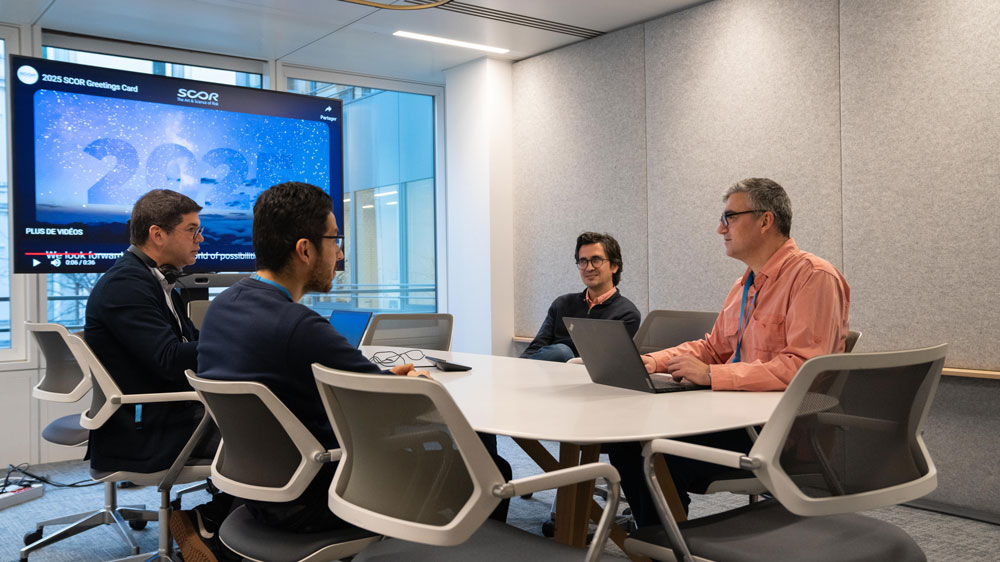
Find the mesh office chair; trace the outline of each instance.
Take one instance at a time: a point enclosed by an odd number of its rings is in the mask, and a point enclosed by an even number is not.
[[[364,336],[361,345],[408,347],[423,349],[449,351],[451,344],[453,318],[451,314],[441,313],[428,313],[426,314],[380,314],[373,317],[372,322]]]
[[[188,369],[186,374],[191,385],[202,399],[222,433],[223,442],[212,464],[213,483],[223,491],[240,498],[272,502],[287,502],[298,498],[307,488],[324,464],[338,460],[341,451],[327,451],[294,414],[264,384],[247,381],[224,381],[201,379]],[[255,520],[246,506],[240,506],[225,519],[219,531],[219,537],[228,548],[249,560],[266,560],[270,562],[331,561],[351,556],[379,538],[373,533],[354,527],[311,533],[294,533],[270,527]]]
[[[652,440],[644,449],[646,476],[663,526],[641,528],[626,541],[627,551],[660,560],[711,560],[730,562],[793,560],[802,562],[925,561],[923,553],[907,534],[892,524],[853,513],[913,500],[931,492],[937,485],[937,474],[922,437],[922,430],[941,375],[947,345],[897,352],[826,355],[804,362],[748,455],[667,439]],[[652,466],[652,455],[659,453],[673,454],[732,467],[749,468],[776,498],[727,512],[677,524],[660,492]]]
[[[142,505],[118,506],[116,486],[112,483],[104,483],[105,498],[104,506],[100,509],[68,515],[36,523],[36,529],[25,534],[24,539],[25,546],[20,552],[20,560],[27,560],[29,553],[92,528],[104,525],[114,525],[125,542],[138,554],[138,549],[127,527],[138,529],[146,527],[146,517],[155,516],[155,512],[146,512]],[[60,324],[25,322],[26,327],[37,343],[45,360],[45,371],[43,377],[31,394],[40,400],[63,403],[79,402],[91,388],[91,380],[80,367],[67,343],[70,332]],[[42,436],[46,441],[60,445],[78,447],[87,445],[89,438],[89,431],[80,425],[80,414],[71,414],[59,418],[48,424],[42,431]],[[67,525],[43,539],[43,528],[56,525]]]
[[[476,560],[482,562],[497,560],[579,560],[585,553],[486,518],[503,498],[599,478],[609,483],[610,496],[585,559],[592,562],[601,554],[618,501],[618,473],[606,463],[593,463],[506,482],[477,436],[443,386],[435,381],[422,378],[356,374],[312,365],[324,403],[342,448],[342,456],[329,492],[329,506],[336,515],[349,522],[396,539],[379,541],[360,553],[354,561],[393,560],[424,561]]]
[[[158,548],[156,553],[137,554],[138,548],[131,539],[133,556],[118,562],[145,562],[155,555],[162,560],[181,561],[173,550],[173,542],[169,527],[169,520],[172,508],[170,498],[171,489],[174,484],[187,483],[206,479],[210,473],[210,467],[205,460],[190,459],[191,453],[208,428],[209,416],[205,414],[170,469],[149,473],[122,471],[99,471],[91,468],[90,474],[94,480],[112,484],[125,480],[144,486],[156,486],[161,495],[161,502],[157,512],[143,512],[135,514],[122,514],[127,518],[136,517],[145,520],[157,520],[159,525]],[[64,338],[81,368],[93,381],[91,409],[81,415],[80,422],[83,427],[90,430],[98,429],[124,404],[144,404],[183,401],[199,401],[195,391],[146,394],[124,394],[81,336],[73,334]]]
[[[690,491],[699,494],[708,494],[724,492],[749,495],[751,503],[755,502],[758,496],[766,492],[766,487],[746,470],[734,470],[693,482]],[[845,353],[850,353],[855,347],[863,332],[849,329],[845,342]],[[757,439],[757,431],[752,427],[748,427],[747,431],[753,441]]]

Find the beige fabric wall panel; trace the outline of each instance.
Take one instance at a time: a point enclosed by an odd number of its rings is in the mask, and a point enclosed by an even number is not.
[[[948,366],[1000,370],[997,346],[1000,341],[1000,215],[997,196],[1000,191],[1000,3],[995,0],[916,0],[905,2],[873,2],[857,0],[841,2],[845,272],[853,287],[852,324],[865,332],[862,350],[905,348],[949,342]]]
[[[648,300],[648,275],[646,265],[646,190],[644,121],[643,26],[636,26],[514,64],[514,125],[513,129],[516,335],[535,335],[553,298],[561,294],[584,289],[572,259],[577,235],[587,230],[611,233],[622,245],[624,266],[620,289],[645,314]]]
[[[792,234],[801,248],[842,266],[838,68],[838,15],[837,1],[719,0],[645,24],[649,213],[650,308],[718,310],[733,282],[745,270],[743,264],[726,256],[721,237],[716,232],[723,207],[721,196],[731,184],[745,177],[767,176],[786,187],[793,204]]]

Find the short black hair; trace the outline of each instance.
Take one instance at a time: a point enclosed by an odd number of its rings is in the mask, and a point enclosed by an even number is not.
[[[271,187],[259,195],[254,205],[253,214],[252,237],[257,269],[281,272],[288,262],[298,240],[308,239],[322,251],[322,237],[325,233],[327,218],[332,210],[332,198],[318,186],[300,182],[285,182]]]
[[[143,246],[148,240],[150,226],[157,225],[169,233],[181,223],[183,215],[201,211],[202,207],[186,195],[171,190],[161,189],[154,189],[143,195],[133,206],[129,222],[130,243],[136,246]]]
[[[622,256],[619,244],[614,237],[607,233],[585,232],[577,237],[574,260],[579,259],[579,251],[582,246],[591,244],[600,243],[609,261],[618,267],[618,271],[612,274],[612,281],[614,286],[618,286],[623,270],[623,263]]]

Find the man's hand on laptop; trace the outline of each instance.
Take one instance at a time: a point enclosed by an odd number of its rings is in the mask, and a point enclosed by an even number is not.
[[[414,364],[408,363],[401,365],[395,366],[389,369],[392,373],[398,376],[411,376],[427,378],[431,378],[428,371],[424,370],[417,370],[414,368]]]
[[[710,373],[710,367],[692,355],[682,355],[671,358],[667,363],[667,372],[672,375],[675,380],[685,380],[691,383],[707,386],[711,384]]]

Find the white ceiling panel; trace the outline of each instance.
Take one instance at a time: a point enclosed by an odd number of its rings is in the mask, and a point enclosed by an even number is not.
[[[482,52],[394,37],[390,34],[398,29],[511,49],[510,53],[498,57],[519,60],[583,40],[578,36],[438,8],[406,11],[383,10],[334,0],[0,0],[0,22],[36,25],[49,30],[263,60],[274,60],[336,70],[441,84],[446,69],[484,56]],[[455,9],[485,8],[606,33],[699,3],[705,0],[463,0],[454,1]]]

